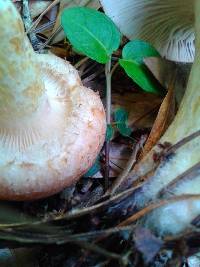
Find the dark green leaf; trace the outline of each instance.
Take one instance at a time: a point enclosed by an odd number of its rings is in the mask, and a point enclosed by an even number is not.
[[[121,135],[126,136],[130,136],[132,132],[132,129],[129,127],[128,127],[126,123],[117,123],[117,127]]]
[[[143,59],[146,57],[158,57],[160,56],[158,52],[150,45],[147,43],[143,41],[136,40],[128,43],[123,49],[122,53],[123,59],[119,60],[120,65],[123,67],[128,76],[134,80],[142,89],[148,92],[157,93],[159,93],[158,89],[153,78],[150,74],[147,68],[143,63]]]
[[[115,110],[114,115],[115,122],[126,122],[128,119],[128,112],[123,108],[119,108]]]
[[[145,91],[154,93],[158,93],[158,91],[157,86],[156,86],[154,81],[150,75],[146,67],[143,65],[133,61],[131,61],[120,59],[119,62],[120,64],[124,69],[127,75]]]
[[[63,11],[61,19],[61,23],[65,33],[67,37],[74,47],[77,50],[100,63],[104,63],[108,62],[113,51],[117,50],[119,46],[121,37],[119,32],[114,23],[103,13],[90,8],[82,7],[75,7],[73,8],[69,8]]]
[[[90,168],[86,174],[84,174],[84,177],[90,177],[94,175],[99,171],[101,167],[99,159],[99,157],[98,157],[92,167]]]
[[[141,40],[133,40],[126,44],[123,49],[122,54],[123,59],[132,60],[133,60],[141,64],[143,63],[143,59],[147,57],[160,57],[160,55],[156,49],[148,43]]]
[[[114,129],[113,129],[112,125],[108,124],[107,126],[106,133],[106,141],[110,141],[113,137],[114,133]]]

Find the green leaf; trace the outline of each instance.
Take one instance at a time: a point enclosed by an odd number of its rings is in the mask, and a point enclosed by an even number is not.
[[[106,134],[106,141],[110,141],[113,137],[114,133],[114,130],[111,124],[109,124],[107,125]]]
[[[61,23],[65,33],[67,37],[73,46],[77,50],[100,63],[104,63],[108,62],[113,51],[117,50],[120,44],[121,35],[113,22],[103,13],[90,8],[82,7],[73,7],[67,9],[63,11],[61,18]]]
[[[119,108],[115,110],[114,114],[114,118],[117,123],[119,122],[123,122],[123,123],[127,121],[128,119],[128,112],[123,108]]]
[[[132,129],[131,128],[126,125],[128,124],[123,123],[119,123],[118,122],[117,127],[121,135],[126,136],[130,136],[132,132]]]
[[[143,64],[143,59],[147,57],[160,57],[160,55],[156,49],[148,43],[144,41],[140,40],[133,40],[126,44],[123,49],[122,54],[123,59],[132,60],[137,62],[138,63]]]
[[[147,43],[143,41],[136,40],[130,42],[123,48],[122,55],[123,59],[120,59],[119,62],[122,67],[130,78],[131,78],[145,91],[155,93],[160,93],[157,87],[153,78],[150,74],[147,68],[143,63],[143,59],[146,57],[158,57],[160,56],[158,52],[150,45]]]
[[[101,167],[99,159],[99,158],[98,156],[95,162],[92,167],[88,170],[88,172],[84,174],[84,177],[90,177],[94,175],[99,171],[100,171]]]

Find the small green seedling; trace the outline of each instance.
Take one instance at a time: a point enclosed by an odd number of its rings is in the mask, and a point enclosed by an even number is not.
[[[113,22],[103,13],[87,7],[73,7],[64,10],[61,17],[61,23],[67,38],[71,43],[75,50],[98,62],[98,63],[105,64],[106,84],[106,109],[107,127],[106,142],[108,143],[114,134],[114,130],[111,123],[111,78],[112,74],[111,65],[111,59],[113,52],[117,50],[119,47],[121,39],[121,34]],[[122,59],[119,59],[119,63],[124,69],[128,76],[132,78],[143,90],[154,93],[158,93],[157,87],[151,79],[150,75],[148,74],[147,69],[143,62],[144,57],[160,56],[158,53],[153,47],[147,43],[139,40],[134,40],[125,45],[122,52]],[[127,125],[127,114],[125,110],[119,109],[114,114],[117,129],[123,136],[130,136],[131,130]],[[95,165],[91,167],[96,169]]]
[[[122,51],[122,59],[119,60],[119,63],[123,68],[128,76],[134,80],[142,89],[148,92],[155,93],[159,93],[158,89],[148,71],[147,68],[143,62],[143,59],[147,57],[160,57],[159,53],[152,46],[146,42],[139,40],[134,40],[132,41],[131,41],[125,45]]]

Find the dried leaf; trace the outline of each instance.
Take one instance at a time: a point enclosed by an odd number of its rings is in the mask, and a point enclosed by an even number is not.
[[[175,113],[175,109],[174,92],[174,82],[173,82],[169,89],[167,94],[162,103],[160,108],[156,119],[148,139],[143,150],[142,156],[140,157],[144,157],[154,146],[159,140],[166,130],[174,117]]]
[[[133,130],[139,128],[151,128],[155,120],[156,112],[158,109],[160,105],[161,101],[161,97],[149,93],[139,92],[125,92],[125,94],[121,94],[113,92],[112,96],[112,100],[113,102],[112,106],[113,110],[115,110],[119,108],[121,108],[125,109],[128,113],[128,126],[132,128]]]

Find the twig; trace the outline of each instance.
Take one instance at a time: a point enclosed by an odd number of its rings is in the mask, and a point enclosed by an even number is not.
[[[183,146],[194,139],[200,136],[200,130],[197,131],[193,133],[188,136],[187,136],[179,141],[175,144],[169,147],[166,152],[165,155],[166,157],[171,154],[173,153],[181,147]]]
[[[114,63],[116,64],[112,67],[111,72],[111,77],[119,65],[118,61],[117,63]]]
[[[85,57],[83,58],[74,65],[75,68],[77,69],[89,59],[88,57]]]
[[[32,32],[36,34],[39,33],[43,32],[43,31],[47,30],[52,27],[55,23],[55,19],[54,21],[50,21],[33,30]]]
[[[106,85],[106,117],[107,125],[110,125],[111,123],[111,59],[106,63],[105,67]],[[107,190],[109,186],[109,169],[110,165],[109,158],[110,146],[110,142],[109,140],[105,142],[105,155],[106,161],[105,178],[105,190]]]
[[[168,191],[172,190],[175,187],[181,183],[187,181],[187,180],[191,180],[196,177],[196,176],[200,174],[200,162],[199,162],[187,170],[183,173],[179,175],[171,182],[167,185],[166,185],[164,189],[161,190],[158,194],[159,198],[160,197]]]
[[[126,166],[119,176],[117,178],[113,184],[111,188],[108,189],[105,195],[112,195],[116,193],[116,192],[120,187],[126,179],[134,165],[135,165],[138,153],[143,146],[146,140],[147,136],[142,136],[142,137],[138,143],[137,142],[135,149],[134,147],[133,152],[128,161]]]
[[[29,5],[28,0],[23,0],[22,11],[22,16],[25,28],[27,30],[29,29],[31,24],[32,24],[32,20],[29,8]],[[29,33],[28,35],[30,39],[32,45],[35,50],[37,50],[38,49],[39,41],[35,33],[31,32],[33,33]]]
[[[93,243],[91,243],[83,241],[74,241],[74,243],[85,249],[89,250],[104,256],[104,257],[114,259],[119,261],[120,263],[121,261],[121,255],[119,255],[115,253],[110,252],[104,249]]]
[[[39,49],[40,50],[44,49],[50,42],[55,36],[57,34],[61,31],[61,30],[62,29],[60,25],[56,30],[57,31],[53,32],[45,42],[45,43],[42,44]]]
[[[90,75],[83,79],[82,78],[82,83],[85,84],[91,81],[98,76],[104,71],[100,68],[100,69]]]
[[[161,200],[159,202],[153,203],[149,205],[133,215],[128,218],[119,224],[118,227],[120,227],[127,226],[131,224],[137,220],[143,217],[154,210],[166,205],[172,204],[180,201],[189,200],[198,200],[200,199],[200,195],[191,195],[187,194],[189,195],[182,195],[173,197],[173,198]]]
[[[46,8],[47,9],[43,11],[40,15],[33,23],[31,27],[28,27],[30,28],[26,30],[26,32],[27,34],[34,30],[37,26],[45,14],[52,8],[60,2],[60,0],[55,0]]]

